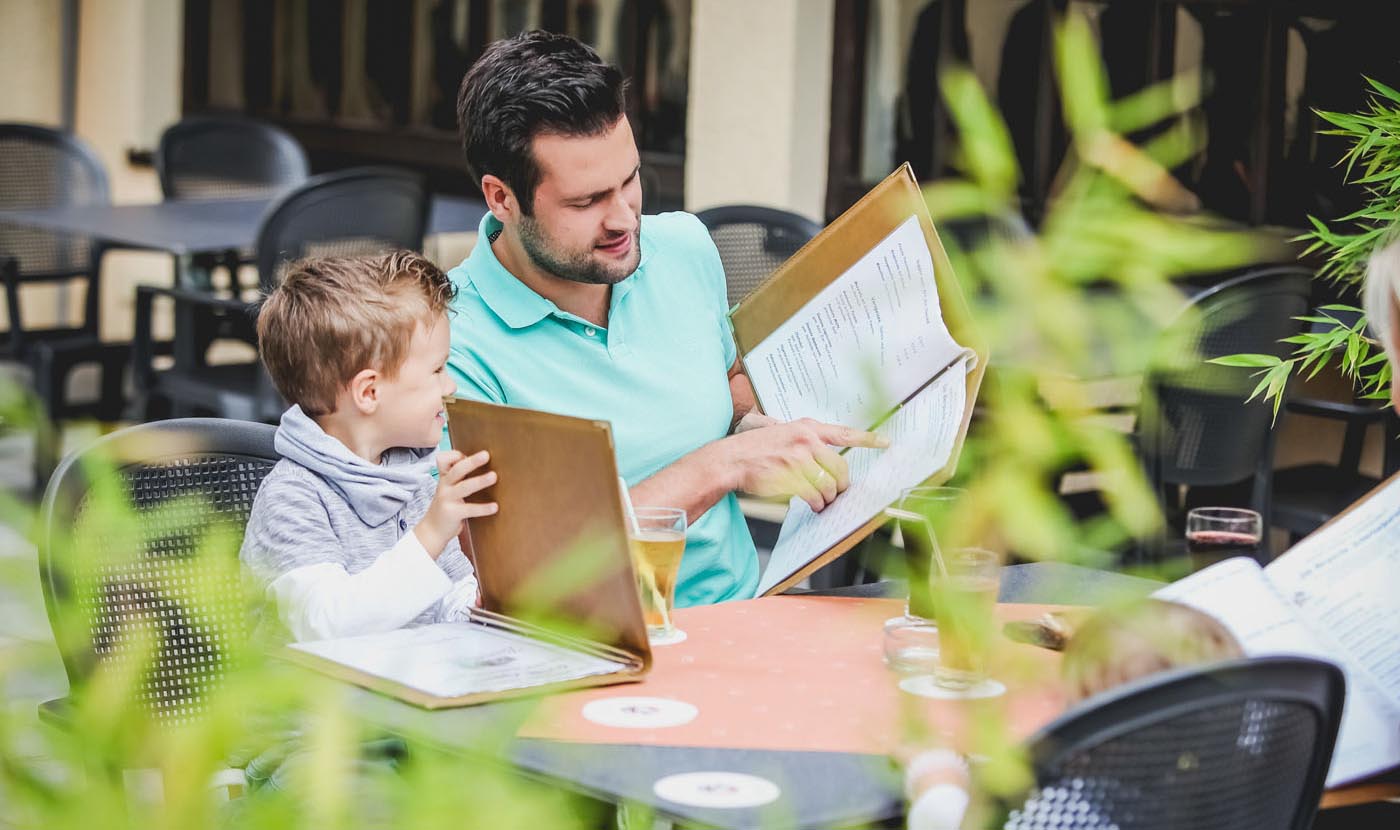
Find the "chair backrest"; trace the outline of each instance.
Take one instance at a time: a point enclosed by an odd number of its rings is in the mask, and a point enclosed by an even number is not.
[[[1270,657],[1240,660],[1149,677],[1087,702],[1046,727],[1031,743],[1036,786],[1022,806],[1010,813],[1007,830],[1066,830],[1115,827],[1121,830],[1302,830],[1310,826],[1320,800],[1340,722],[1346,682],[1340,669],[1330,663],[1301,658]]]
[[[1139,416],[1139,434],[1146,463],[1158,484],[1221,485],[1243,481],[1255,473],[1268,446],[1273,424],[1273,408],[1259,401],[1244,403],[1259,380],[1252,369],[1220,366],[1205,361],[1230,354],[1249,353],[1287,357],[1293,347],[1282,340],[1300,333],[1305,324],[1295,318],[1308,313],[1312,272],[1300,267],[1279,267],[1249,272],[1230,279],[1192,298],[1193,314],[1184,315],[1161,339],[1169,358],[1188,365],[1158,365],[1148,375]]]
[[[0,125],[0,209],[27,209],[109,203],[109,186],[104,167],[94,152],[74,135],[43,126],[8,123]],[[0,258],[17,260],[19,278],[29,280],[84,274],[90,274],[98,258],[98,250],[90,240],[0,222]]]
[[[710,208],[696,214],[708,230],[718,249],[725,272],[728,300],[731,306],[740,301],[821,230],[815,222],[798,214],[771,208],[747,205],[733,205]]]
[[[399,248],[421,251],[427,218],[428,200],[421,176],[406,171],[382,167],[363,167],[314,176],[273,204],[265,214],[258,237],[256,252],[260,283],[267,292],[279,283],[281,266],[292,260],[311,255],[363,255]]]
[[[300,184],[309,174],[308,160],[301,145],[285,131],[273,125],[248,119],[224,116],[196,116],[183,119],[165,130],[161,137],[154,160],[165,199],[217,199],[269,197]]]
[[[138,425],[110,434],[83,451],[65,458],[49,482],[41,510],[40,574],[47,610],[71,685],[80,685],[100,662],[120,666],[141,658],[131,645],[142,630],[155,629],[156,664],[140,678],[139,698],[155,719],[177,726],[201,715],[203,696],[219,684],[230,647],[251,635],[252,619],[235,563],[203,560],[197,554],[216,537],[231,545],[234,558],[258,487],[279,457],[273,447],[274,426],[221,419],[178,419]],[[94,514],[112,504],[109,498],[94,498],[94,493],[110,494],[113,475],[124,488],[134,523],[96,521]]]

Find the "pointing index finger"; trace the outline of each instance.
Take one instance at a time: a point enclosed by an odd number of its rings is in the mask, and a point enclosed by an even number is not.
[[[818,433],[824,442],[830,445],[844,447],[885,448],[889,446],[888,439],[878,434],[839,425],[821,424],[818,429]]]

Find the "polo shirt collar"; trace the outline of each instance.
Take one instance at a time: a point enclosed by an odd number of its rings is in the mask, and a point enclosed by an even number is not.
[[[491,245],[491,237],[502,229],[502,223],[488,211],[479,224],[477,241],[467,259],[467,275],[485,304],[504,322],[514,330],[528,327],[553,314],[563,314],[553,302],[541,296],[518,279],[500,264]],[[614,285],[609,309],[615,309],[620,301],[630,290],[649,258],[649,246],[642,244],[642,254],[636,270],[624,280]]]

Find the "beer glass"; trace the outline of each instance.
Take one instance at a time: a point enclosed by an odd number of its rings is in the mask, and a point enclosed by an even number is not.
[[[672,622],[678,572],[685,548],[686,514],[683,509],[662,507],[637,507],[633,512],[633,521],[629,531],[629,540],[649,639],[656,645],[674,641],[681,635]]]

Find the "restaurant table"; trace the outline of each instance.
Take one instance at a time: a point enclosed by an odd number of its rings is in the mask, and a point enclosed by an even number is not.
[[[351,708],[365,721],[383,729],[408,736],[444,751],[480,755],[485,760],[506,761],[526,773],[612,803],[637,802],[652,806],[662,817],[685,824],[726,827],[776,826],[823,827],[897,820],[904,810],[901,774],[884,755],[852,752],[794,751],[558,741],[517,737],[503,748],[493,739],[483,746],[483,736],[499,736],[502,729],[514,731],[528,722],[540,702],[533,700],[508,701],[464,708],[429,711],[361,689],[350,691]],[[1148,593],[1160,582],[1057,563],[1038,563],[1004,567],[1000,602],[1015,604],[1093,605],[1111,596]],[[655,782],[666,775],[697,771],[726,771],[759,776],[776,784],[782,792],[778,802],[759,808],[729,809],[689,807],[662,800],[652,792]],[[800,596],[895,597],[902,591],[898,583],[884,582],[805,594]],[[611,687],[617,695],[648,695],[645,683]],[[656,660],[667,660],[665,648],[659,648]],[[878,642],[878,628],[870,634]]]
[[[114,247],[166,251],[177,257],[177,273],[189,273],[192,258],[199,254],[248,249],[254,245],[263,215],[274,200],[270,199],[232,200],[169,200],[150,204],[78,205],[33,209],[0,210],[0,222],[28,226],[101,241]],[[487,209],[480,199],[434,194],[431,199],[426,235],[475,231]]]

